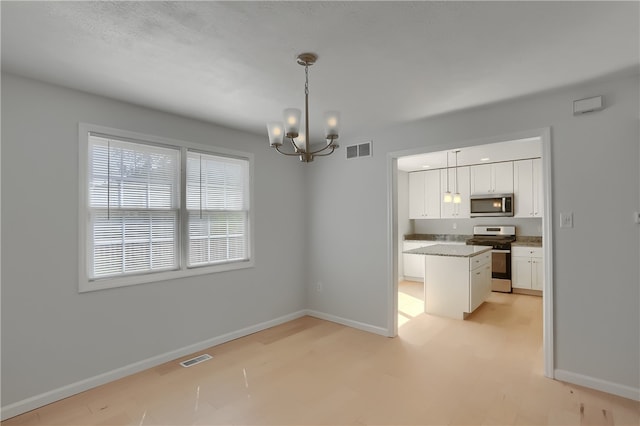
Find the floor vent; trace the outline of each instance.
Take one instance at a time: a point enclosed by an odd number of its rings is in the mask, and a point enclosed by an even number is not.
[[[207,354],[203,354],[203,355],[198,356],[184,361],[179,363],[184,367],[189,367],[202,362],[212,359],[212,356],[211,356]]]
[[[349,159],[361,157],[368,157],[372,156],[372,140],[364,143],[352,145],[346,147],[346,158]]]

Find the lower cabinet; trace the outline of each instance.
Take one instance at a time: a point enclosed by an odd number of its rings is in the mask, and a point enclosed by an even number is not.
[[[488,261],[480,266],[470,271],[470,291],[469,312],[471,312],[481,305],[491,292],[491,266]]]
[[[405,280],[423,282],[424,280],[424,255],[410,254],[402,254],[403,270],[403,275]],[[437,244],[446,244],[463,245],[466,243],[460,242],[454,242],[430,241],[404,240],[402,250],[403,252],[408,250],[415,249]]]
[[[427,276],[425,280],[425,313],[459,319],[464,319],[467,314],[472,312],[481,305],[491,293],[491,252],[487,252],[471,257],[462,257],[427,255],[425,261],[425,268]]]
[[[416,254],[402,254],[403,266],[403,274],[405,280],[422,282],[424,279],[424,256]],[[403,251],[420,248],[435,244],[437,242],[415,241],[403,241]]]
[[[517,246],[511,248],[512,256],[511,260],[512,266],[512,287],[522,289],[543,291],[544,285],[544,274],[542,248],[538,247],[525,247]]]

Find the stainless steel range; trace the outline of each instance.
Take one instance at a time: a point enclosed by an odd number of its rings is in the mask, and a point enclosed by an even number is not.
[[[516,240],[515,226],[474,226],[474,231],[473,238],[466,240],[466,245],[479,245],[492,247],[492,291],[511,293],[512,289],[511,284],[511,243]]]

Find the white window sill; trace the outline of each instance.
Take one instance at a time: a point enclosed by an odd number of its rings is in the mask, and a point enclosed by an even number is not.
[[[153,272],[144,274],[127,276],[126,277],[106,278],[92,281],[88,280],[81,280],[79,287],[79,293],[89,292],[154,282],[184,278],[188,277],[215,273],[242,269],[251,268],[255,265],[253,260],[247,260],[216,265],[161,272]]]

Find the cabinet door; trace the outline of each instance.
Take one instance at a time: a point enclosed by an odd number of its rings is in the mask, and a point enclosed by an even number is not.
[[[425,191],[424,193],[425,207],[424,218],[440,218],[441,214],[440,210],[441,206],[440,183],[440,171],[438,170],[429,171],[423,172],[425,177],[424,184]]]
[[[484,302],[491,292],[491,269],[489,265],[485,265],[470,271],[470,304],[468,312],[472,312]]]
[[[455,191],[455,174],[454,170],[450,169],[441,169],[440,181],[441,195],[443,198],[448,189],[452,195]],[[455,212],[454,205],[452,202],[446,203],[443,201],[441,201],[441,218],[455,218]],[[447,174],[448,176],[448,182],[447,179]]]
[[[538,290],[542,291],[544,287],[544,277],[543,258],[532,258],[532,290]]]
[[[533,160],[521,160],[513,162],[514,184],[514,190],[515,206],[514,217],[534,217],[534,195],[533,190],[534,186],[533,179]]]
[[[414,172],[409,174],[409,219],[420,219],[424,218],[425,208],[425,183],[424,172]]]
[[[513,162],[509,161],[508,162],[498,163],[492,164],[493,168],[493,192],[500,194],[503,193],[514,193],[513,170]]]
[[[410,278],[420,279],[420,278],[424,279],[424,260],[425,256],[421,255],[413,254],[403,254],[403,259],[404,273],[405,279]]]
[[[484,164],[482,165],[475,165],[470,167],[471,177],[470,176],[471,195],[482,194],[487,194],[492,192],[492,173],[490,164]]]
[[[532,195],[533,203],[533,217],[543,217],[544,205],[544,188],[542,174],[542,160],[538,158],[532,160],[532,185],[533,191]]]
[[[524,257],[512,256],[512,286],[516,288],[530,289],[532,288],[532,284],[531,280],[532,276],[532,266],[530,257]]]
[[[454,218],[470,218],[470,167],[466,166],[464,167],[459,167],[457,173],[457,189],[461,196],[461,204],[454,204]]]

